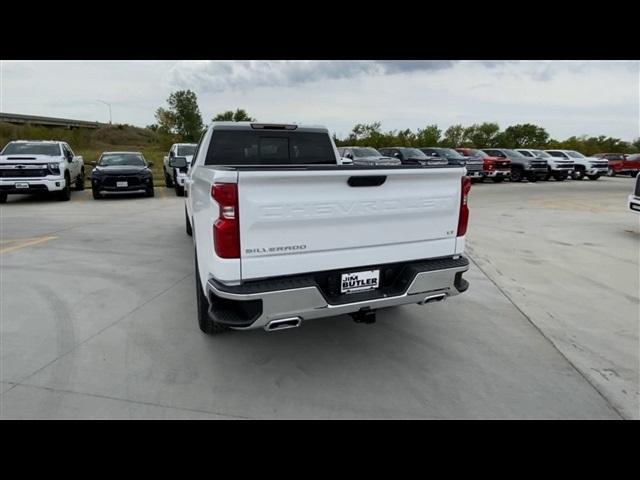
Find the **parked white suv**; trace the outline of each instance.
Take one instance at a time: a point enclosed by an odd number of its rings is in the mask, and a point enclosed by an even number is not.
[[[557,181],[561,181],[565,180],[573,173],[574,167],[574,161],[553,156],[543,150],[529,149],[516,149],[516,151],[530,158],[539,158],[547,161],[548,169],[548,173],[545,179],[548,180],[552,177]]]
[[[163,170],[166,186],[170,188],[175,187],[176,195],[180,196],[184,196],[184,184],[187,172],[191,163],[197,144],[189,143],[177,143],[172,145],[168,155],[164,157],[163,166]],[[185,157],[187,167],[179,168],[174,168],[169,164],[170,160],[179,157]]]
[[[462,277],[470,263],[463,255],[468,218],[467,197],[472,184],[463,166],[368,166],[339,164],[339,154],[326,127],[239,122],[213,122],[200,140],[186,184],[185,212],[186,230],[194,239],[198,326],[209,335],[228,328],[278,330],[297,327],[304,321],[349,313],[356,322],[373,323],[376,309],[406,304],[426,304],[465,292],[469,285]]]
[[[572,150],[554,150],[544,150],[553,157],[561,159],[570,160],[574,161],[574,170],[571,177],[576,180],[582,180],[585,176],[591,180],[596,180],[608,172],[608,161],[598,158],[585,156],[579,152]]]
[[[77,190],[84,190],[85,174],[83,157],[75,155],[68,143],[57,141],[32,141],[17,140],[8,143],[0,153],[0,203],[6,202],[7,194],[31,194],[55,192],[59,199],[65,201],[70,199],[70,191],[73,184]]]

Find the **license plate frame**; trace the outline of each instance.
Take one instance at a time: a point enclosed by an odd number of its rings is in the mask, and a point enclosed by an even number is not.
[[[119,188],[126,188],[130,185],[128,185],[128,181],[117,181],[116,183],[116,187]]]
[[[28,189],[30,188],[30,184],[27,182],[17,182],[14,184],[14,188],[19,189]]]
[[[340,292],[343,294],[348,294],[374,290],[379,288],[380,284],[380,269],[374,269],[372,270],[368,270],[342,273],[340,279]]]

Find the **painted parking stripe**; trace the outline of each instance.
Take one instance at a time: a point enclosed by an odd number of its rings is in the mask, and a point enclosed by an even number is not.
[[[33,246],[47,242],[59,238],[56,236],[46,236],[42,237],[38,237],[29,239],[17,240],[9,240],[4,243],[9,243],[13,242],[18,244],[0,249],[0,254],[10,253],[30,246]]]

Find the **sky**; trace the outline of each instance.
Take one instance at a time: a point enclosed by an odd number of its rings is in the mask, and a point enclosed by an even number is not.
[[[166,107],[166,99],[173,90],[190,89],[196,93],[205,124],[218,112],[242,108],[261,122],[323,124],[342,138],[358,123],[382,122],[382,130],[417,129],[436,123],[443,131],[452,124],[468,125],[486,121],[497,122],[501,128],[520,123],[533,123],[545,128],[553,138],[561,140],[573,135],[606,135],[629,141],[640,136],[640,61],[348,61],[0,61],[0,111],[105,122],[109,120],[109,108],[98,100],[111,103],[113,122],[144,126],[154,123],[154,111],[161,106]]]

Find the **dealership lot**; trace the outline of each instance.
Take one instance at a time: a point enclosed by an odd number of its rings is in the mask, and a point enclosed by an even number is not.
[[[627,210],[626,199],[634,184],[630,178],[603,178],[597,181],[485,184],[472,187],[468,251],[472,261],[469,292],[440,304],[407,306],[380,312],[376,325],[357,325],[346,316],[308,322],[298,329],[269,333],[261,331],[233,332],[216,337],[203,336],[196,324],[192,241],[184,232],[183,200],[165,188],[156,188],[156,198],[91,199],[91,191],[73,192],[69,203],[14,196],[0,208],[1,316],[0,417],[7,418],[638,418],[638,278],[640,229],[637,216]]]

